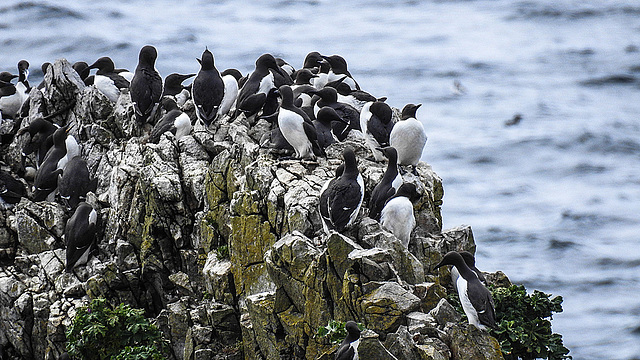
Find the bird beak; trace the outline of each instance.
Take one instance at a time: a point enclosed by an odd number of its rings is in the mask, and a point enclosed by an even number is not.
[[[445,265],[446,265],[448,264],[443,264],[442,261],[436,265],[433,269],[434,270],[435,270]]]
[[[196,59],[201,66],[202,64],[202,60],[198,58],[196,58]]]
[[[417,109],[423,105],[421,104],[417,104],[416,106],[416,110]]]

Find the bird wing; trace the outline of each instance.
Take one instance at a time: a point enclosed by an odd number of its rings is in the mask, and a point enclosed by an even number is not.
[[[493,300],[491,294],[488,289],[479,282],[470,282],[468,290],[469,298],[477,313],[480,323],[492,328],[496,328],[495,310]]]
[[[335,357],[336,360],[348,360],[353,359],[354,353],[355,353],[354,348],[349,344],[351,343],[347,343],[341,345],[336,352]]]

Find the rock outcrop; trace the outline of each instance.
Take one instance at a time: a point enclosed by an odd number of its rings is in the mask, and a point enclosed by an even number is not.
[[[16,207],[0,211],[0,315],[0,346],[15,359],[55,359],[65,349],[65,332],[79,306],[86,305],[91,298],[104,297],[114,304],[123,302],[145,310],[147,316],[153,318],[171,344],[170,359],[332,359],[336,347],[315,333],[330,320],[356,320],[367,327],[360,342],[361,358],[390,359],[501,359],[498,343],[488,335],[462,323],[445,299],[448,270],[431,270],[449,250],[476,250],[470,227],[443,230],[440,210],[443,194],[442,182],[427,163],[419,162],[415,174],[407,171],[403,181],[415,183],[421,196],[414,207],[417,223],[408,249],[362,209],[356,225],[344,234],[324,235],[318,209],[319,190],[336,172],[345,145],[355,149],[367,191],[365,198],[382,177],[386,165],[368,160],[369,150],[357,135],[327,148],[327,157],[315,161],[281,160],[258,144],[264,123],[251,126],[245,117],[222,119],[214,130],[196,125],[191,134],[178,140],[166,132],[157,145],[145,142],[145,130],[136,124],[129,94],[124,91],[114,104],[93,87],[86,87],[65,60],[59,60],[47,71],[45,91],[31,93],[31,111],[22,126],[39,117],[47,117],[60,125],[68,125],[99,187],[87,200],[99,212],[98,250],[86,265],[65,274],[64,227],[70,215],[62,206],[51,202],[35,203],[25,198]],[[19,136],[3,151],[3,160],[14,172],[21,172],[20,152],[26,140]],[[185,110],[195,119],[192,103],[187,103]]]

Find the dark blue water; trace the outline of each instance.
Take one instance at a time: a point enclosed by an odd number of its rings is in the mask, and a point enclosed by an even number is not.
[[[3,0],[0,4],[0,70],[13,70],[21,58],[32,62],[32,82],[38,82],[40,63],[61,58],[91,62],[104,55],[112,56],[118,67],[135,68],[139,49],[146,44],[156,45],[159,55],[157,66],[162,75],[197,72],[197,58],[207,46],[214,53],[218,69],[234,67],[245,73],[252,70],[255,59],[265,51],[284,58],[298,68],[308,51],[343,55],[361,87],[377,96],[388,96],[390,105],[401,107],[407,102],[424,103],[417,115],[430,135],[423,157],[443,179],[445,190],[443,213],[445,228],[470,223],[478,244],[478,266],[485,271],[503,270],[516,282],[564,297],[564,312],[553,318],[553,330],[562,334],[575,359],[640,359],[640,118],[640,3],[634,0],[584,1],[559,0],[511,1],[269,1],[251,4],[228,1],[124,1],[98,0],[90,2]],[[523,118],[517,126],[504,126],[518,112]],[[462,93],[453,87],[456,81],[461,85]]]

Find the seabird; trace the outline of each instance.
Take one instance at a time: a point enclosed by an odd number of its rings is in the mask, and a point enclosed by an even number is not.
[[[172,133],[177,139],[189,134],[192,128],[190,119],[188,115],[180,110],[176,102],[172,98],[168,97],[162,99],[161,106],[165,109],[166,113],[156,124],[149,135],[149,142],[156,143],[156,144],[160,141],[161,135],[168,131]]]
[[[26,190],[24,184],[20,181],[16,179],[8,173],[0,169],[0,208],[6,209],[12,207],[19,202],[22,197],[26,197]]]
[[[384,102],[376,101],[366,103],[362,109],[360,115],[360,122],[361,130],[365,137],[366,142],[371,150],[374,157],[375,161],[379,162],[384,160],[384,156],[377,148],[389,146],[389,139],[391,131],[394,125],[392,118],[393,113],[389,105]]]
[[[238,95],[237,104],[237,110],[242,112],[248,117],[257,114],[262,108],[265,102],[267,95],[271,89],[275,88],[274,77],[272,71],[282,75],[282,71],[278,66],[274,57],[270,54],[263,54],[256,60],[255,69],[249,76],[247,80],[240,90]]]
[[[76,266],[85,264],[88,260],[91,248],[95,241],[97,217],[97,212],[93,207],[85,202],[81,202],[76,209],[74,213],[68,221],[66,225],[64,235],[66,246],[66,272],[71,273]]]
[[[484,330],[488,327],[491,328],[497,328],[495,320],[495,313],[493,300],[490,292],[480,281],[475,273],[468,267],[463,258],[458,252],[452,251],[447,253],[439,263],[435,266],[434,270],[445,265],[453,265],[458,271],[460,275],[457,279],[457,290],[461,304],[470,324],[472,324],[478,328]]]
[[[302,68],[311,70],[316,69],[318,69],[320,65],[323,61],[324,60],[322,56],[319,52],[315,51],[314,51],[307,54],[304,60]]]
[[[14,78],[19,77],[18,75],[14,75],[8,72],[2,72],[0,75],[0,112],[2,117],[7,118],[14,118],[19,111],[22,105],[22,94],[18,91],[16,85],[10,82]]]
[[[62,174],[64,168],[69,159],[79,155],[79,147],[74,137],[67,133],[68,128],[63,127],[57,129],[52,136],[53,140],[53,145],[47,153],[41,165],[36,172],[34,183],[35,190],[33,194],[34,201],[44,201],[57,187],[58,175]]]
[[[23,162],[24,167],[24,158],[29,155],[35,152],[36,156],[36,167],[42,164],[44,158],[48,151],[53,145],[53,141],[52,134],[60,127],[42,118],[36,118],[29,123],[29,125],[19,130],[17,136],[21,135],[28,132],[30,136],[30,140],[24,146],[22,150]]]
[[[224,70],[221,74],[224,85],[225,93],[221,104],[218,112],[220,116],[229,114],[236,107],[236,103],[239,91],[239,82],[242,77],[242,75],[239,70],[233,68]]]
[[[283,85],[292,85],[294,82],[291,76],[294,70],[293,67],[280,58],[275,58],[278,66],[281,71],[274,73],[274,85],[278,88]]]
[[[130,84],[130,92],[131,98],[135,111],[137,120],[139,124],[144,124],[153,112],[160,100],[163,88],[162,79],[155,67],[155,63],[157,58],[157,51],[155,47],[147,45],[140,49],[139,55],[138,64]]]
[[[390,231],[401,241],[406,249],[409,245],[411,232],[415,226],[416,222],[414,214],[412,200],[417,199],[418,195],[416,187],[413,183],[403,183],[398,189],[395,195],[388,200],[382,209],[380,216],[380,222],[383,227]]]
[[[331,68],[329,62],[323,59],[320,63],[316,78],[314,78],[313,83],[314,87],[318,90],[319,90],[323,89],[328,82],[329,80],[329,72]]]
[[[86,79],[89,77],[90,73],[89,65],[86,62],[82,61],[78,61],[80,62],[75,62],[72,66],[73,69],[77,72],[81,79],[86,85]]]
[[[120,94],[120,90],[123,89],[129,88],[130,82],[122,75],[116,71],[114,63],[110,57],[101,57],[88,67],[89,70],[94,69],[98,69],[93,79],[93,85],[111,101],[116,102]],[[90,77],[85,78],[85,85],[90,78]]]
[[[89,170],[86,161],[80,156],[75,156],[66,164],[61,175],[59,175],[58,184],[58,194],[61,200],[61,203],[69,210],[75,209],[81,201],[86,200],[86,194],[91,191],[95,193],[97,186],[97,178],[91,180]]]
[[[282,99],[278,116],[278,126],[287,142],[295,149],[295,158],[316,160],[316,155],[320,155],[321,151],[317,141],[317,135],[315,127],[306,114],[300,109],[293,104],[293,93],[291,89],[288,85],[284,85],[279,88],[279,92]]]
[[[389,199],[395,195],[397,191],[403,183],[403,179],[398,170],[397,163],[397,151],[392,147],[386,147],[379,150],[390,160],[381,181],[373,189],[369,203],[369,217],[375,220],[380,220],[380,214],[386,203]]]
[[[344,164],[344,169],[342,173],[339,177],[328,180],[321,191],[319,202],[319,208],[325,233],[329,234],[331,230],[341,232],[352,225],[355,221],[363,201],[365,189],[363,179],[358,170],[356,158],[354,151],[351,147],[346,147],[343,152]]]
[[[261,110],[256,114],[258,119],[263,119],[267,121],[272,124],[277,123],[277,118],[279,113],[280,105],[280,93],[278,88],[272,88],[268,93]]]
[[[346,76],[346,78],[342,81],[346,84],[353,90],[360,90],[359,86],[350,73],[347,68],[347,63],[345,59],[339,55],[324,56],[323,58],[330,64],[331,68],[328,74],[328,82],[340,79],[341,77]]]
[[[319,147],[325,149],[330,145],[338,141],[338,139],[332,129],[340,127],[335,124],[340,123],[348,125],[348,123],[339,116],[333,108],[327,106],[320,109],[316,120],[313,120],[313,124],[316,129]],[[343,131],[348,130],[348,127],[340,126]]]
[[[173,97],[178,106],[180,107],[184,106],[185,102],[190,98],[190,92],[182,83],[187,79],[192,77],[197,74],[186,74],[184,75],[176,73],[172,73],[166,77],[164,81],[162,97]]]
[[[402,110],[400,121],[394,124],[393,129],[391,130],[389,142],[398,152],[398,163],[401,165],[411,165],[415,167],[420,159],[422,152],[427,140],[427,136],[424,130],[422,123],[416,119],[416,111],[422,105],[406,104]]]
[[[475,259],[474,255],[467,251],[460,251],[459,253],[463,258],[468,267],[475,273],[482,284],[486,286],[486,280],[482,272],[475,267]],[[457,292],[457,280],[460,275],[457,269],[455,267],[451,269],[451,275],[452,283]]]
[[[335,355],[336,360],[359,360],[358,349],[361,332],[357,325],[354,321],[348,321],[345,325],[345,329],[347,330],[347,335],[338,348]]]
[[[294,95],[294,101],[300,101],[300,103],[295,105],[299,107],[310,106],[311,104],[311,97],[309,93],[317,89],[311,84],[312,79],[318,77],[309,70],[305,68],[306,69],[300,69],[297,73],[296,79],[294,83],[291,87],[293,91]]]
[[[221,76],[219,72],[215,66],[213,54],[206,48],[202,55],[202,59],[197,59],[201,66],[201,68],[194,80],[192,86],[192,98],[196,107],[196,112],[199,119],[208,127],[218,116],[219,108],[224,98],[225,86]]]
[[[357,109],[350,105],[338,102],[337,99],[337,93],[335,89],[330,87],[326,87],[315,92],[321,99],[314,105],[314,114],[317,118],[317,114],[321,107],[327,106],[332,107],[342,119],[349,123],[348,127],[349,131],[350,129],[361,131],[360,122],[360,114]],[[348,134],[348,131],[344,133],[344,138],[336,132],[336,135],[340,141],[344,140]],[[346,125],[340,125],[343,129]],[[344,132],[340,131],[338,132],[342,133]]]

